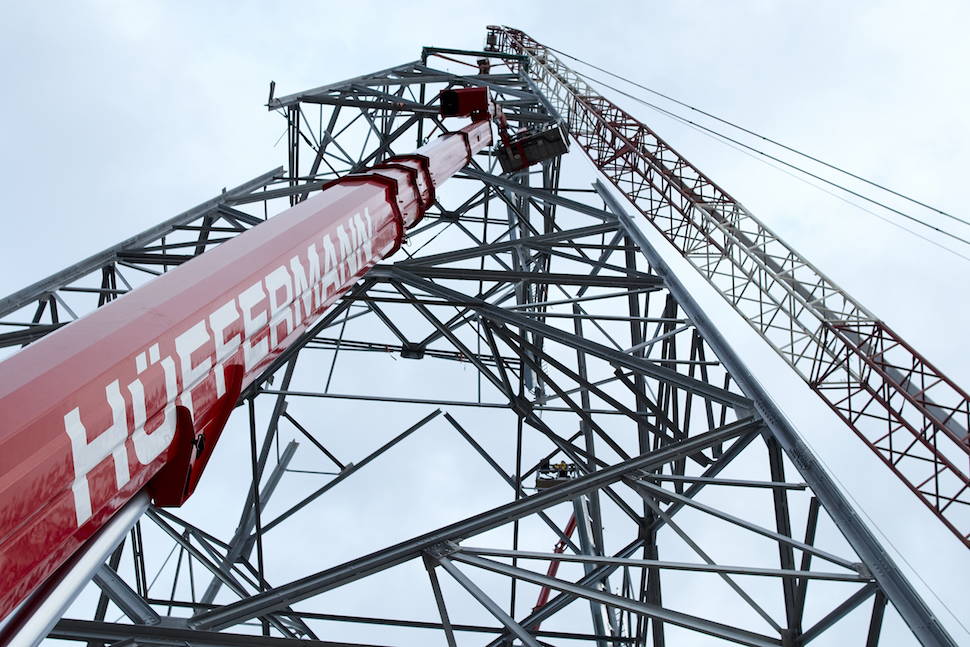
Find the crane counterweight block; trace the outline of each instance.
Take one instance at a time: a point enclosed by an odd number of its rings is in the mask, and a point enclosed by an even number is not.
[[[392,157],[384,165],[331,182],[319,193],[29,345],[0,364],[0,619],[12,610],[75,553],[136,494],[146,489],[157,505],[181,505],[194,491],[240,394],[373,266],[399,249],[406,229],[415,225],[435,199],[435,188],[471,161],[471,156],[492,143],[490,121],[475,121],[459,131],[442,135],[412,154]]]

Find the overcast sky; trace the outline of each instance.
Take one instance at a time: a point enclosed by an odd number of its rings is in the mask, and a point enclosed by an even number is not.
[[[263,109],[271,79],[283,94],[417,58],[422,45],[481,47],[486,23],[499,22],[520,26],[542,41],[814,153],[958,214],[967,214],[961,190],[968,161],[968,79],[960,63],[969,59],[964,30],[970,16],[966,3],[851,2],[791,2],[597,3],[598,11],[584,11],[584,3],[360,3],[297,3],[276,9],[250,2],[5,3],[0,43],[5,97],[0,113],[3,141],[0,168],[6,188],[5,219],[31,218],[32,225],[6,251],[0,291],[8,292],[282,162],[283,150],[273,147],[284,125]],[[679,137],[666,120],[641,107],[642,116],[760,217],[789,237],[795,246],[909,338],[919,339],[922,351],[966,384],[970,371],[959,360],[968,349],[963,279],[969,264],[828,199],[809,210],[788,199],[785,177],[703,138]]]
[[[0,47],[4,101],[0,105],[0,176],[4,189],[0,294],[7,294],[285,161],[282,120],[264,109],[270,79],[282,95],[419,58],[421,45],[481,48],[487,23],[517,26],[541,41],[844,166],[968,219],[965,172],[970,168],[970,46],[966,37],[970,8],[966,2],[814,2],[595,2],[578,2],[400,3],[100,2],[47,3],[1,2]],[[836,281],[888,323],[960,385],[970,385],[970,309],[967,285],[970,264],[627,101],[626,105]],[[964,604],[967,552],[935,527],[901,534],[893,539],[951,605]],[[865,480],[835,442],[822,450],[843,481]],[[880,487],[867,487],[868,504],[891,516],[892,501],[878,501]],[[934,223],[970,238],[970,231],[922,211]]]

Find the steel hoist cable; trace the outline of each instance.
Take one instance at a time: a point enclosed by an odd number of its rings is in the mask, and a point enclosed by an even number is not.
[[[581,72],[575,72],[590,82],[598,84],[681,122],[743,148],[887,210],[962,243],[970,245],[970,239],[964,238],[930,223],[797,165],[780,158],[707,126],[695,122],[656,104],[614,86],[602,80]],[[554,48],[548,47],[552,51],[658,96],[736,129],[879,189],[965,225],[970,226],[970,222],[945,211],[858,175],[834,164],[825,161],[720,117],[641,84]]]

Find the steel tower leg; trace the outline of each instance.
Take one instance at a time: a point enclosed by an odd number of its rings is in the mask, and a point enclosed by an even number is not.
[[[596,189],[627,232],[633,238],[658,275],[662,276],[670,292],[693,321],[708,343],[728,369],[741,388],[752,400],[758,412],[792,461],[868,568],[923,645],[956,645],[949,636],[835,483],[803,441],[788,419],[775,405],[765,388],[747,369],[741,359],[706,315],[649,241],[642,233],[622,205],[604,184],[597,179]]]

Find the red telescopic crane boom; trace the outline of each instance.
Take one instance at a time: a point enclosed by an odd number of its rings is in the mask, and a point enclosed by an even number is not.
[[[487,92],[481,87],[471,125],[442,136],[409,155],[395,156],[368,170],[336,180],[317,195],[28,346],[0,364],[0,614],[2,619],[78,551],[126,502],[145,489],[156,505],[179,505],[191,495],[240,393],[374,265],[400,248],[406,229],[416,224],[434,200],[435,189],[492,142]]]

